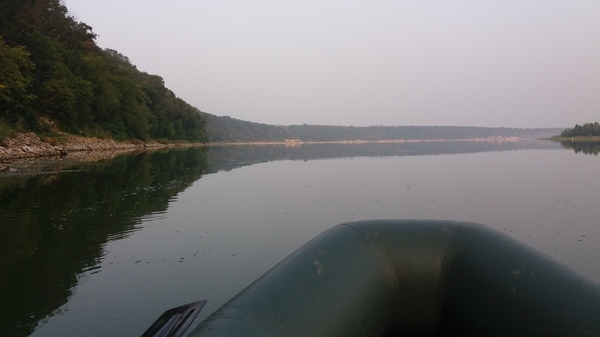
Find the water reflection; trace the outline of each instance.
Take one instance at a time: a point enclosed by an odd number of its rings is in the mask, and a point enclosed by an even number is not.
[[[113,160],[67,170],[62,173],[46,173],[37,175],[0,177],[0,281],[0,336],[28,336],[46,319],[60,314],[83,274],[94,273],[104,256],[106,243],[128,237],[138,230],[146,219],[161,216],[178,194],[206,174],[227,171],[257,163],[288,160],[305,161],[320,159],[363,157],[397,157],[410,156],[560,148],[560,143],[535,141],[531,142],[426,142],[393,144],[377,143],[355,144],[305,144],[301,146],[270,145],[266,146],[227,146],[168,150],[118,157]],[[221,207],[229,207],[228,199],[214,201]],[[295,195],[300,206],[302,195]],[[222,184],[214,188],[223,188]],[[257,208],[256,213],[263,212]]]
[[[530,149],[557,149],[561,146],[555,142],[531,140],[532,141],[504,142],[474,141],[447,141],[388,143],[330,143],[304,144],[297,146],[271,145],[264,145],[250,146],[246,145],[234,146],[216,146],[208,149],[208,173],[215,173],[222,170],[228,171],[240,167],[265,162],[281,160],[310,160],[359,157],[378,157],[403,156],[454,154],[521,150]]]
[[[597,156],[600,151],[600,142],[578,142],[580,141],[572,142],[566,141],[561,141],[561,145],[565,148],[574,150],[575,153],[592,154]]]
[[[139,227],[141,217],[150,214],[164,212],[170,199],[203,175],[206,167],[206,151],[201,149],[162,151],[131,156],[121,156],[109,162],[97,164],[82,171],[0,179],[0,215],[2,222],[0,229],[0,312],[0,336],[29,336],[39,321],[50,315],[61,314],[55,311],[68,301],[72,287],[76,285],[80,274],[95,267],[103,257],[103,245],[108,241],[128,236]]]

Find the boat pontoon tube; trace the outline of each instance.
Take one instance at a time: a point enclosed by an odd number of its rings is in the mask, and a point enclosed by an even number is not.
[[[348,223],[336,226],[311,240],[258,279],[204,321],[190,336],[295,336],[600,336],[600,287],[583,279],[537,252],[483,225],[450,221],[380,220]]]

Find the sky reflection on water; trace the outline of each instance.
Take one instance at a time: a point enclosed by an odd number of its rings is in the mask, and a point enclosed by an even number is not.
[[[4,180],[0,194],[4,202],[0,214],[8,221],[2,239],[4,245],[11,238],[32,248],[11,253],[5,249],[1,276],[5,281],[0,291],[16,300],[0,311],[6,319],[1,335],[27,336],[30,328],[33,336],[67,335],[71,336],[140,335],[163,310],[199,299],[210,300],[197,320],[202,319],[296,248],[325,229],[342,222],[369,219],[403,218],[464,220],[484,223],[539,249],[594,281],[600,283],[600,212],[600,181],[596,178],[600,168],[598,157],[563,149],[559,144],[546,142],[539,145],[503,145],[460,153],[460,144],[431,144],[432,155],[426,155],[427,144],[414,144],[409,156],[406,146],[387,147],[378,155],[375,147],[364,149],[320,145],[312,148],[258,147],[237,147],[181,150],[123,159],[92,170],[62,174],[51,180],[35,177],[18,184]],[[52,214],[60,214],[63,222],[49,221]],[[19,204],[9,202],[19,195]],[[42,212],[27,212],[38,207]],[[23,296],[27,291],[37,296]]]

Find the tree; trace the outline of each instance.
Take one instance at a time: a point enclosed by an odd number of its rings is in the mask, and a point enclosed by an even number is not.
[[[24,129],[39,130],[37,120],[41,117],[49,118],[65,131],[122,138],[133,137],[141,139],[154,138],[203,140],[205,121],[196,110],[165,87],[162,77],[140,72],[127,57],[112,49],[101,50],[95,43],[95,35],[89,25],[78,21],[70,15],[61,0],[0,0],[0,118],[13,125],[25,121]]]
[[[561,134],[562,137],[573,137],[596,136],[600,136],[600,125],[597,121],[593,123],[586,123],[582,125],[577,124],[572,128],[568,128],[564,130]]]
[[[21,118],[26,108],[36,97],[29,92],[33,78],[33,71],[35,67],[29,58],[30,55],[24,47],[20,46],[14,47],[9,47],[3,40],[0,35],[0,118],[6,119],[9,122],[15,123]]]

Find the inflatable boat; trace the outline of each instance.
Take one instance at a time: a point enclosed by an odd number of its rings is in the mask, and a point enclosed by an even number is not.
[[[272,337],[331,336],[600,336],[600,286],[586,280],[534,250],[484,225],[463,222],[407,220],[356,221],[338,225],[311,240],[263,275],[210,316],[191,333],[189,337],[224,336],[268,336]]]

